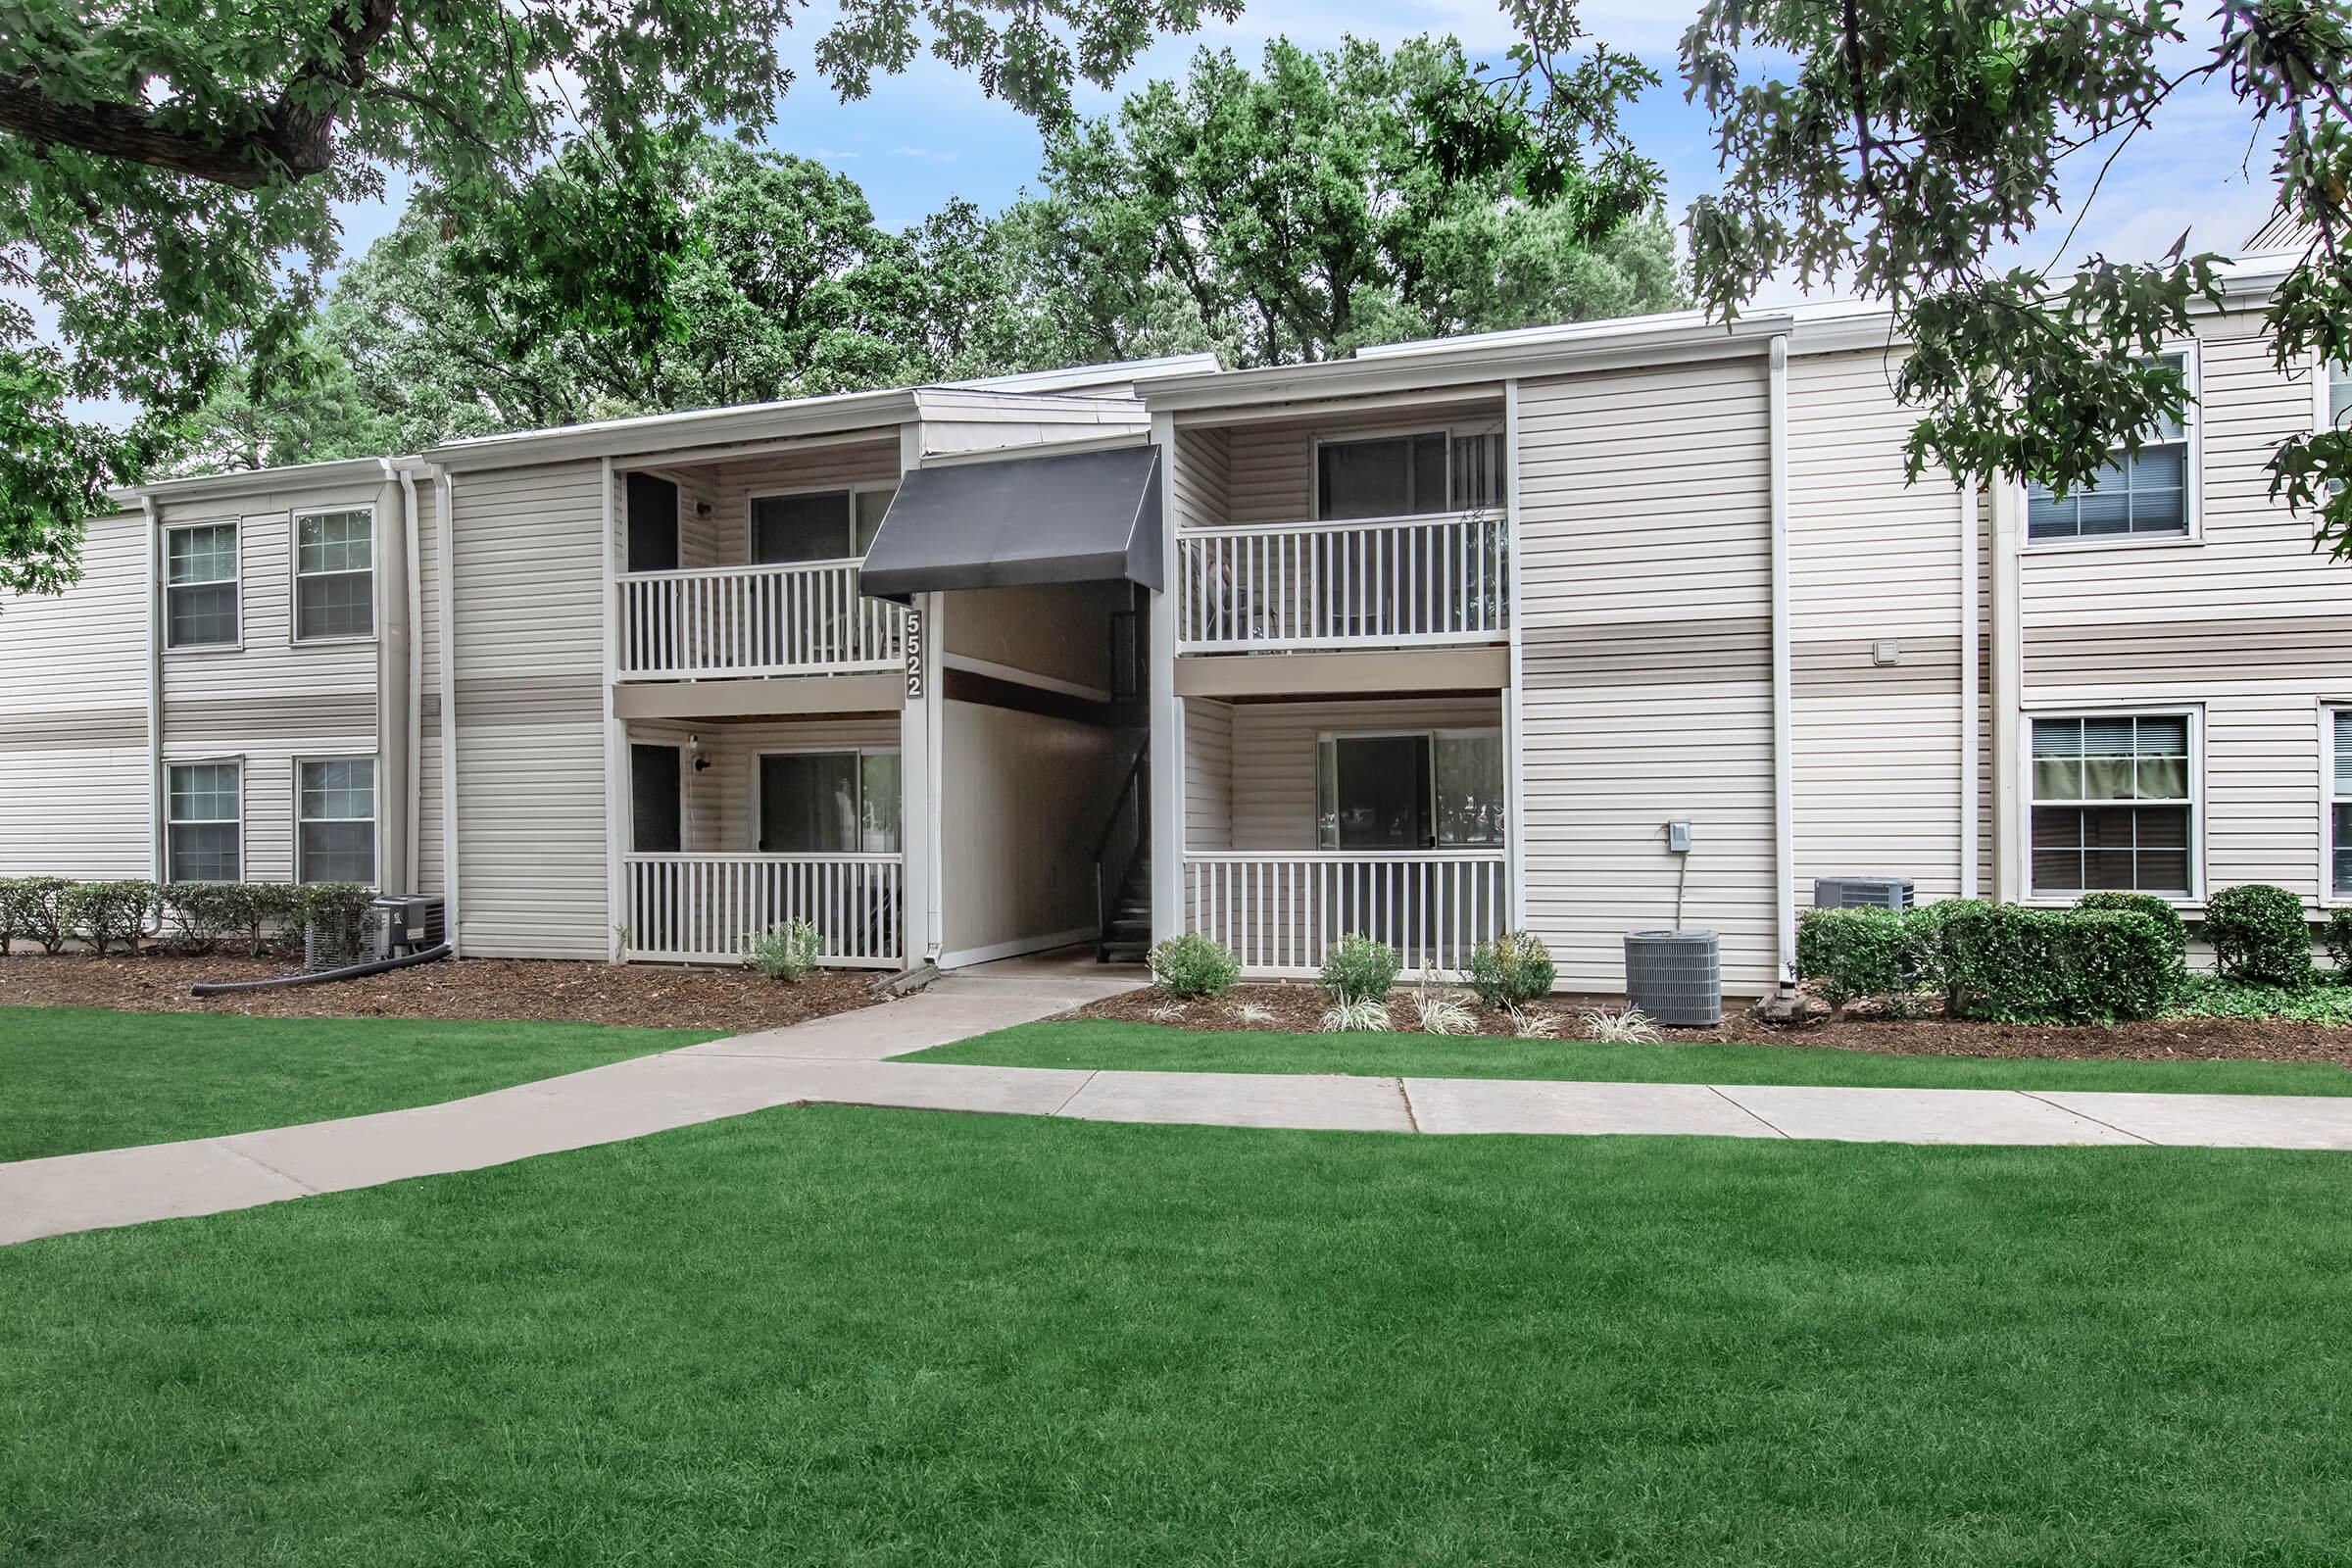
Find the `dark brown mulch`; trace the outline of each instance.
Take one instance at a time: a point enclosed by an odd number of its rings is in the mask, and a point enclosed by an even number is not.
[[[868,1005],[871,971],[820,971],[797,985],[767,980],[747,969],[663,967],[573,961],[502,959],[447,960],[346,981],[200,998],[188,995],[191,983],[258,978],[291,972],[284,962],[224,956],[187,956],[152,953],[134,956],[17,955],[0,958],[0,1005],[77,1005],[139,1010],[212,1012],[263,1016],[552,1020],[738,1032],[769,1028]]]
[[[1835,1020],[1821,1017],[1799,1026],[1775,1026],[1728,1009],[1724,1024],[1713,1028],[1660,1028],[1664,1041],[1799,1045],[1889,1054],[2060,1059],[2211,1060],[2225,1059],[2324,1062],[2352,1067],[2352,1030],[2295,1021],[2182,1018],[2075,1027],[2013,1025],[1935,1017],[1894,1018],[1858,1013]],[[1155,990],[1139,990],[1087,1005],[1071,1016],[1113,1018],[1214,1032],[1259,1029],[1292,1032],[1314,1032],[1327,1004],[1318,990],[1307,983],[1240,985],[1217,1001],[1186,1003],[1180,1014],[1153,1016],[1169,1000]],[[1557,1015],[1557,1039],[1578,1039],[1581,1013],[1596,1006],[1623,1006],[1623,1000],[1560,998],[1536,1004],[1532,1010]],[[1515,1031],[1507,1014],[1486,1011],[1464,997],[1479,1020],[1478,1033],[1507,1036]],[[1409,1000],[1401,995],[1391,1004],[1399,1028],[1413,1027]],[[1238,1012],[1245,1004],[1267,1009],[1270,1019],[1245,1023]]]

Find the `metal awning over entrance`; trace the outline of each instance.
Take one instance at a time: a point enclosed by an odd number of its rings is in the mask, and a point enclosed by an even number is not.
[[[965,463],[906,472],[863,562],[858,591],[866,596],[906,602],[919,592],[1122,579],[1158,591],[1163,586],[1159,455],[1155,446],[1139,445],[1069,454]]]

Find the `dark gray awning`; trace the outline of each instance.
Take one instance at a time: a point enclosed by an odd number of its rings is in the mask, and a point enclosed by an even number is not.
[[[968,463],[906,472],[865,558],[858,587],[865,596],[904,601],[921,592],[1054,583],[1126,579],[1156,591],[1162,587],[1160,490],[1157,448],[1142,445],[1086,452]]]

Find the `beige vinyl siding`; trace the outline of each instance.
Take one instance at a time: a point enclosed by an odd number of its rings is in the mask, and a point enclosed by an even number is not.
[[[1235,705],[1212,699],[1195,699],[1184,702],[1185,770],[1185,841],[1187,848],[1223,849],[1232,845]]]
[[[1446,697],[1412,700],[1247,703],[1232,705],[1230,783],[1231,844],[1194,843],[1193,847],[1244,850],[1314,850],[1317,846],[1316,746],[1321,735],[1405,730],[1500,728],[1500,704],[1494,697]]]
[[[943,781],[955,819],[943,837],[943,951],[949,956],[1025,949],[1093,932],[1096,926],[1093,850],[1114,800],[1126,754],[1113,730],[1041,714],[958,701],[945,703]]]
[[[1889,391],[1900,357],[1874,351],[1791,359],[1788,373],[1788,550],[1792,690],[1791,730],[1797,902],[1807,906],[1815,878],[1846,874],[1909,876],[1921,901],[1957,896],[1961,881],[1961,497],[1934,474],[1906,483],[1903,445],[1917,418]],[[1874,663],[1874,645],[1895,644],[1897,663]]]
[[[600,958],[610,953],[605,823],[602,502],[597,463],[583,463],[463,474],[456,487],[454,572],[460,795],[460,918],[463,949],[474,956]]]
[[[0,875],[56,875],[87,879],[147,877],[152,866],[147,711],[149,537],[143,513],[93,518],[82,546],[82,578],[58,596],[23,595],[0,600]]]
[[[754,853],[759,850],[758,759],[761,753],[868,750],[900,751],[903,728],[898,715],[842,715],[797,721],[738,722],[701,726],[681,722],[670,726],[674,739],[696,734],[711,765],[700,774],[689,772],[686,790],[688,848],[713,853]],[[632,725],[633,736],[648,726]],[[664,738],[646,733],[639,739]]]
[[[824,445],[715,466],[711,483],[712,517],[701,525],[710,535],[712,565],[742,564],[751,562],[750,500],[756,495],[787,491],[811,491],[870,484],[895,485],[902,469],[899,438],[895,426],[884,439],[851,444]]]
[[[1174,502],[1178,527],[1214,526],[1226,521],[1230,474],[1230,437],[1225,429],[1213,428],[1181,428],[1176,431],[1174,462]]]
[[[2315,902],[2322,898],[2321,766],[2328,740],[2319,704],[2352,699],[2352,569],[2310,549],[2311,524],[2269,499],[2268,458],[2279,442],[2312,426],[2315,406],[2310,376],[2279,373],[2254,316],[2217,317],[2201,330],[2202,542],[2024,550],[2021,563],[2025,707],[2029,715],[2118,706],[2198,708],[2204,715],[2202,792],[2203,884],[2207,891],[2254,881],[2282,885]]]
[[[1521,389],[1520,485],[1525,800],[1521,811],[1528,923],[1550,943],[1564,990],[1621,991],[1623,934],[1669,925],[1675,918],[1678,858],[1664,850],[1663,824],[1675,817],[1694,822],[1683,920],[1720,933],[1726,985],[1759,993],[1776,983],[1770,653],[1769,436],[1762,357],[1524,382]]]

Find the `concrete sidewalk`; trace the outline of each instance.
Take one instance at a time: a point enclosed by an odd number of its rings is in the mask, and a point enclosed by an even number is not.
[[[955,976],[917,997],[780,1030],[718,1041],[441,1104],[239,1135],[0,1164],[0,1243],[203,1213],[495,1164],[801,1102],[1006,1113],[1105,1121],[1430,1134],[1638,1134],[1982,1145],[2161,1145],[2352,1151],[2352,1098],[1881,1089],[1065,1070],[894,1062],[882,1058],[1046,1016],[1131,983],[1047,963]]]

